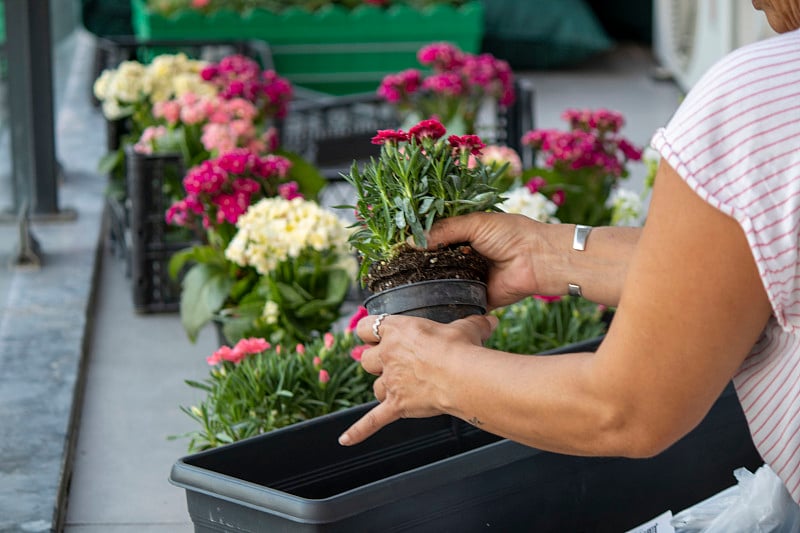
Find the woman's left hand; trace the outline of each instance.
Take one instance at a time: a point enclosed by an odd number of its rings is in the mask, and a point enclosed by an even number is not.
[[[468,364],[469,354],[481,348],[497,324],[497,317],[475,315],[446,324],[420,318],[397,315],[391,315],[378,322],[379,339],[374,335],[373,328],[378,317],[371,315],[359,321],[356,332],[359,337],[371,346],[362,353],[361,363],[366,372],[379,376],[374,384],[375,396],[380,403],[344,432],[338,441],[343,445],[354,445],[366,439],[388,424],[401,418],[416,418],[429,417],[448,412],[448,384],[453,382],[444,377],[453,375],[453,364]],[[463,358],[463,362],[452,361],[453,357]]]

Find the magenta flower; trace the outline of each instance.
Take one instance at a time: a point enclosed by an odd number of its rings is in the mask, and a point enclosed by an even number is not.
[[[436,140],[442,137],[446,134],[446,129],[439,120],[433,119],[428,119],[420,122],[409,130],[408,136],[414,138],[420,141],[424,138],[429,138]]]
[[[347,332],[351,332],[355,330],[359,321],[363,318],[369,314],[365,306],[359,306],[355,313],[351,317],[348,324],[347,328],[344,330]]]
[[[409,134],[400,130],[378,130],[376,135],[371,140],[372,144],[377,144],[394,143],[405,142],[409,140]]]
[[[350,353],[351,358],[359,362],[361,361],[363,353],[367,348],[368,350],[368,345],[363,344],[354,347]]]
[[[477,156],[481,156],[481,150],[486,146],[477,135],[466,135],[460,136],[452,135],[448,137],[448,141],[453,148],[462,152],[467,152],[472,155]]]
[[[453,70],[462,66],[464,61],[464,53],[454,45],[444,42],[430,44],[423,47],[418,51],[417,56],[418,61],[423,65],[432,67],[437,72]]]

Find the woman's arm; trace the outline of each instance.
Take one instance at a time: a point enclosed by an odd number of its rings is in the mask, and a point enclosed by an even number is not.
[[[397,418],[449,413],[471,422],[488,431],[542,449],[571,454],[644,457],[658,453],[695,427],[703,418],[756,341],[772,311],[741,227],[732,219],[706,204],[664,163],[659,169],[648,219],[628,267],[620,302],[609,333],[596,354],[532,357],[495,352],[479,346],[490,332],[492,320],[485,317],[472,317],[446,325],[409,317],[388,316],[381,325],[382,342],[364,352],[362,362],[367,370],[380,375],[374,388],[381,403],[343,435],[343,444],[357,443]],[[370,317],[359,324],[358,335],[373,343]],[[592,278],[576,279],[590,295]]]

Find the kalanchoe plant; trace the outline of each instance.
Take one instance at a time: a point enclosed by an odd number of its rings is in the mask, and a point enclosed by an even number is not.
[[[399,282],[385,280],[378,271],[392,271],[384,266],[401,260],[402,255],[420,253],[405,242],[411,237],[419,249],[427,246],[425,234],[436,220],[480,211],[496,211],[503,199],[497,185],[505,167],[486,166],[470,156],[478,156],[484,144],[479,137],[472,135],[446,137],[446,130],[439,121],[431,119],[418,123],[407,132],[400,130],[380,130],[371,142],[382,145],[379,156],[360,168],[355,162],[345,178],[356,189],[356,206],[344,206],[355,210],[357,221],[350,241],[361,257],[360,279],[373,293],[394,286]],[[466,244],[460,245],[462,261],[464,255],[477,256]]]

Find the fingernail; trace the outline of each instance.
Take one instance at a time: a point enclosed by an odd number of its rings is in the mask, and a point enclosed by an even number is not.
[[[349,446],[351,442],[351,437],[347,434],[343,434],[339,437],[338,441],[340,445],[345,446]]]

